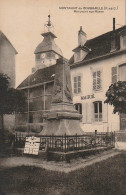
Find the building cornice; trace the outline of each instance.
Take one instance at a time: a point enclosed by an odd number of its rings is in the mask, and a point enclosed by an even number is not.
[[[90,59],[84,61],[71,64],[70,67],[71,69],[81,66],[91,63],[96,61],[105,59],[113,56],[118,55],[125,53],[126,53],[126,49],[122,49],[124,50],[115,51],[108,54],[97,57]]]
[[[27,89],[37,87],[50,83],[54,82],[54,80],[51,80],[51,81],[40,83],[32,85],[29,85],[24,87],[16,88],[19,90]]]

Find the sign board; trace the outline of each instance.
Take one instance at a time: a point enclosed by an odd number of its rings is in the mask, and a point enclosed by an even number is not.
[[[90,99],[95,98],[94,94],[91,95],[81,96],[81,100]]]
[[[32,136],[33,137],[26,137],[25,147],[24,150],[24,154],[29,154],[38,155],[40,143],[40,138]]]

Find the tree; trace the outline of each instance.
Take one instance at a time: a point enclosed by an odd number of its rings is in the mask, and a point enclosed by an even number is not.
[[[23,92],[13,88],[9,88],[9,83],[10,79],[7,75],[3,74],[0,74],[0,112],[1,120],[2,132],[4,129],[4,115],[7,114],[14,114],[16,112],[22,112],[23,110],[23,105],[24,105],[26,100],[25,96]]]
[[[107,103],[111,105],[113,105],[114,109],[113,108],[113,113],[117,113],[115,112],[122,113],[126,113],[126,81],[119,81],[113,84],[111,84],[111,85],[106,93],[107,100],[106,98],[105,103]]]

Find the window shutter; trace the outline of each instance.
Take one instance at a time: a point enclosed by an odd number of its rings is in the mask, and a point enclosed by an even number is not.
[[[101,71],[100,70],[98,71],[93,72],[93,89],[94,91],[99,90],[102,88],[101,74]]]
[[[107,109],[108,105],[106,103],[102,103],[103,107],[103,122],[108,122],[108,116],[106,115],[108,115],[107,111],[108,107]]]
[[[82,92],[81,91],[81,76],[78,76],[78,93]]]
[[[96,90],[96,72],[93,72],[93,90]]]
[[[73,84],[74,82],[74,93],[76,93],[76,94],[81,92],[81,76],[76,76],[78,77],[74,77],[73,81],[74,80]]]
[[[101,89],[101,71],[97,71],[97,90]]]
[[[117,67],[112,67],[112,83],[113,83],[117,82]]]
[[[74,87],[74,93],[77,93],[77,77],[74,77],[74,83],[73,81]]]

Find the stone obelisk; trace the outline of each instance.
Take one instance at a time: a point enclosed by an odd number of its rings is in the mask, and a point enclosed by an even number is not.
[[[43,131],[40,133],[43,135],[65,135],[63,134],[69,135],[73,135],[77,134],[80,135],[84,133],[82,129],[80,127],[80,120],[82,117],[82,115],[77,112],[74,107],[73,103],[72,92],[71,81],[70,72],[70,68],[67,61],[63,58],[61,58],[57,60],[55,72],[54,87],[52,97],[51,106],[50,110],[45,116],[45,125]]]

